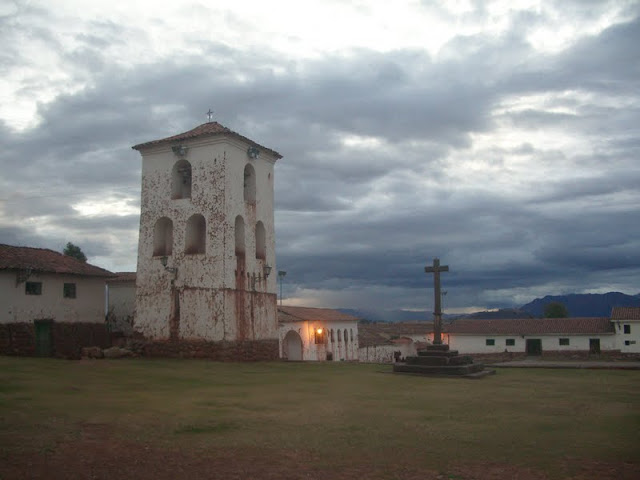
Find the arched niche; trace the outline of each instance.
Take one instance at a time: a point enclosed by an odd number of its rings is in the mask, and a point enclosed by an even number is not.
[[[171,198],[174,199],[191,198],[192,180],[192,173],[191,164],[186,160],[182,159],[175,163],[172,170],[172,181]]]
[[[255,204],[256,200],[256,175],[254,167],[250,164],[247,164],[244,169],[244,201],[251,204]]]
[[[173,238],[173,223],[168,217],[161,217],[156,222],[154,227],[153,246],[153,256],[167,256],[172,254]]]
[[[186,226],[185,249],[185,254],[204,254],[206,250],[206,222],[204,217],[199,214],[193,214],[188,220]]]

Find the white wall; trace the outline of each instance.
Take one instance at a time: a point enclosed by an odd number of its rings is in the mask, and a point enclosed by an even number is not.
[[[500,353],[506,350],[509,352],[526,352],[526,339],[541,339],[542,348],[542,352],[549,351],[589,351],[589,338],[599,338],[601,351],[616,349],[616,339],[614,335],[605,335],[601,334],[587,335],[525,335],[524,337],[520,335],[474,335],[452,334],[444,334],[444,341],[449,344],[451,350],[458,350],[461,354],[484,353]],[[569,345],[559,345],[559,338],[569,338]],[[515,339],[515,346],[506,346],[506,339]],[[491,346],[486,345],[486,339],[495,339],[495,345]]]
[[[34,273],[29,277],[28,282],[42,282],[42,295],[26,295],[25,290],[26,281],[16,284],[16,273],[12,271],[0,271],[0,323],[26,322],[30,323],[38,319],[52,319],[57,322],[80,322],[103,323],[105,318],[105,277],[81,277],[72,275],[54,274],[42,274]],[[76,283],[76,298],[63,298],[63,283]]]
[[[395,363],[395,358],[394,354],[399,351],[402,357],[404,358],[417,355],[417,351],[415,343],[399,343],[401,344],[379,345],[360,347],[358,353],[360,362],[375,363]]]
[[[640,353],[640,319],[636,320],[625,320],[615,321],[614,323],[616,334],[616,339],[617,347],[621,352],[628,353]],[[624,333],[625,325],[627,325],[631,333]]]
[[[117,331],[121,331],[128,334],[132,329],[134,315],[135,311],[136,293],[135,282],[107,282],[108,294],[108,314],[110,322],[115,326]]]
[[[283,357],[284,351],[284,346],[283,341],[288,332],[292,330],[296,332],[300,335],[303,345],[303,360],[308,361],[327,361],[327,352],[332,354],[333,361],[358,361],[358,340],[357,321],[343,321],[339,322],[335,321],[328,322],[316,321],[303,321],[299,322],[288,322],[279,324],[279,330],[280,356]],[[315,344],[315,330],[321,327],[325,333],[325,343],[321,344]],[[348,341],[345,343],[343,333],[345,329],[349,332]],[[340,330],[341,337],[339,342],[337,335],[337,330]],[[334,333],[334,341],[331,341],[331,329]],[[351,339],[351,333],[353,333],[353,342]]]

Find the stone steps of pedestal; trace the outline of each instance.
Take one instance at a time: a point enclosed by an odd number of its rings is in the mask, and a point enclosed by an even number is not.
[[[450,366],[448,365],[438,365],[436,366],[430,365],[408,364],[395,364],[392,371],[399,373],[409,373],[425,375],[450,375],[457,376],[473,374],[484,371],[484,364],[474,364]]]
[[[405,358],[405,363],[411,365],[445,366],[443,365],[458,366],[472,364],[474,360],[469,356],[413,356]]]
[[[420,350],[417,354],[421,357],[431,357],[435,356],[450,357],[458,356],[460,352],[452,350],[450,351],[436,350]]]

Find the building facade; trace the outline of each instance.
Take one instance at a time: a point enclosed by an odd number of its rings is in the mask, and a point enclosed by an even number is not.
[[[494,319],[472,320],[461,319],[445,325],[443,339],[451,348],[465,354],[487,354],[512,353],[530,355],[559,354],[598,354],[605,351],[614,351],[617,347],[616,333],[609,318],[588,317],[584,318]]]
[[[278,311],[280,358],[292,361],[358,361],[358,319],[352,316],[333,309],[279,306]]]
[[[612,309],[611,320],[615,329],[618,342],[618,347],[622,353],[640,353],[640,307],[615,307]]]
[[[400,361],[409,356],[416,356],[418,350],[427,347],[429,335],[433,333],[433,322],[386,322],[384,323],[371,323],[359,325],[359,358],[360,362],[377,363],[394,363]]]
[[[80,347],[90,345],[107,345],[109,340],[105,323],[105,280],[113,276],[111,272],[48,249],[0,245],[0,353],[8,354],[74,357],[80,356]]]
[[[275,265],[274,200],[274,164],[281,156],[276,152],[262,146],[215,122],[209,122],[182,134],[133,146],[142,156],[141,212],[137,268],[135,329],[149,339],[176,342],[187,341],[234,342],[277,341],[276,298],[276,278],[270,274]]]

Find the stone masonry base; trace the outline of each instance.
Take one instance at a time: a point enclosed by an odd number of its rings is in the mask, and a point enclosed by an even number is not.
[[[139,348],[139,353],[144,356],[151,357],[190,358],[204,358],[219,361],[271,361],[279,359],[279,346],[277,338],[267,340],[241,341],[224,341],[218,342],[191,340],[167,341],[148,341],[142,342]]]
[[[79,359],[81,355],[81,348],[88,346],[98,346],[105,349],[111,345],[110,334],[105,324],[99,323],[80,322],[76,323],[51,322],[51,351],[53,357],[72,359]],[[36,336],[34,323],[16,323],[0,324],[0,355],[36,356]]]

